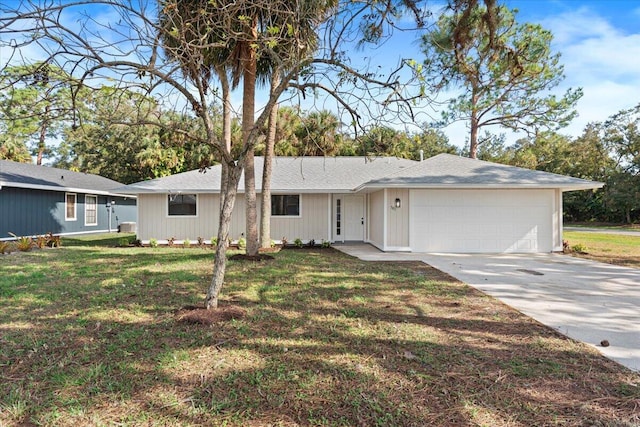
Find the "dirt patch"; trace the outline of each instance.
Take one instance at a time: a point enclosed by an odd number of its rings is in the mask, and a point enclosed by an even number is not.
[[[233,305],[217,307],[216,309],[208,309],[198,306],[186,306],[177,311],[175,317],[178,322],[206,325],[240,319],[246,315],[246,311],[241,307]]]
[[[256,262],[260,262],[265,261],[274,260],[274,257],[272,255],[264,254],[259,254],[254,256],[245,254],[236,254],[229,257],[230,260],[252,261]]]

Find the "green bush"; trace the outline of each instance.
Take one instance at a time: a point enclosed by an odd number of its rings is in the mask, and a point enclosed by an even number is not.
[[[154,248],[158,247],[158,243],[157,239],[153,238],[152,237],[149,241],[149,246],[153,248]]]
[[[587,246],[581,243],[579,243],[572,246],[571,249],[573,252],[582,254],[586,254],[588,249]]]
[[[183,247],[185,248],[189,248],[191,247],[191,243],[189,239],[187,238],[183,240]]]
[[[245,249],[246,247],[246,239],[244,237],[240,237],[238,240],[238,241],[237,245],[239,249]]]
[[[123,237],[118,240],[118,246],[121,247],[127,247],[130,245],[130,241],[128,237]]]
[[[301,239],[300,238],[296,238],[294,241],[294,245],[299,248],[301,248],[303,247],[303,243]]]

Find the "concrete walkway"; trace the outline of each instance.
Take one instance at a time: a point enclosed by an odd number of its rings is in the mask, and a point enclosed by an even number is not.
[[[367,244],[336,245],[335,248],[355,257],[369,261],[415,260],[424,262],[498,299],[542,323],[572,338],[594,346],[605,356],[635,371],[640,371],[640,270],[610,265],[559,254],[438,254],[412,253],[385,253]],[[605,339],[611,344],[606,348],[599,344]]]

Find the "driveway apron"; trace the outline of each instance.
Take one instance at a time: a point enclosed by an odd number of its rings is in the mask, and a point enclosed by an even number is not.
[[[640,270],[606,264],[559,254],[450,254],[384,253],[368,245],[335,246],[342,251],[365,260],[417,260],[422,261],[490,295],[542,323],[572,338],[594,346],[605,356],[635,371],[640,371]]]

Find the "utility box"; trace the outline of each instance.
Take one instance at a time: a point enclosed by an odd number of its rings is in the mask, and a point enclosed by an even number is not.
[[[126,233],[134,233],[136,230],[136,223],[134,222],[124,222],[120,224],[119,228],[119,232]]]

